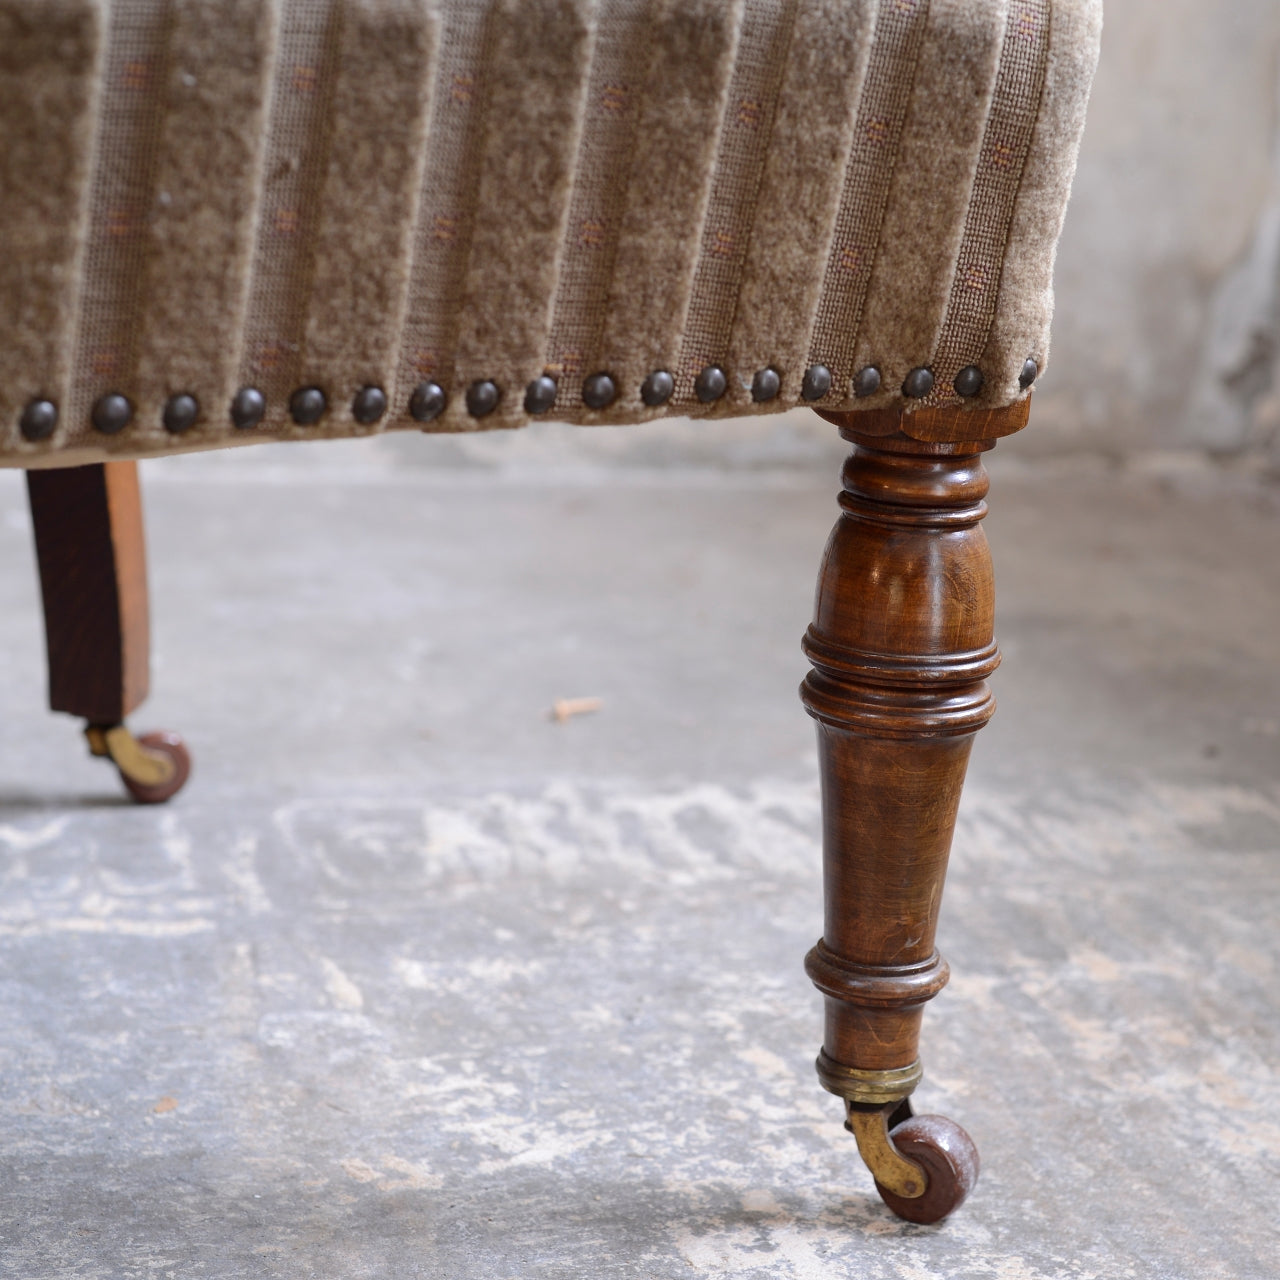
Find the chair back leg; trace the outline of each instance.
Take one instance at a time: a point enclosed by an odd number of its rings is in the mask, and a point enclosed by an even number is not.
[[[149,615],[144,530],[136,462],[125,461],[58,469],[37,469],[26,472],[43,600],[51,709],[81,717],[93,725],[116,726],[147,697],[149,682]]]

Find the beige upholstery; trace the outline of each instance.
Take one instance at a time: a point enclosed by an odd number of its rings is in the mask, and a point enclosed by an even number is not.
[[[440,0],[0,0],[0,463],[19,466],[421,426],[407,411],[415,386],[436,381],[449,398],[432,431],[522,425],[526,385],[544,373],[559,384],[550,417],[578,422],[627,423],[665,413],[724,416],[794,407],[809,367],[830,370],[824,410],[899,406],[910,370],[929,368],[934,390],[914,405],[1002,406],[1019,397],[1025,362],[1047,363],[1053,257],[1067,198],[1100,31],[1099,0]],[[127,396],[133,417],[116,435],[94,430],[91,409],[107,393]],[[57,404],[58,426],[46,440],[24,439],[19,420],[35,398]],[[267,416],[249,430],[233,426],[228,404],[243,386],[263,392]],[[289,395],[306,385],[322,389],[329,409],[314,426],[291,421]],[[355,421],[352,400],[366,386],[384,387],[390,407],[376,424]],[[199,419],[179,435],[161,423],[172,395],[195,396]],[[484,379],[502,392],[496,410],[481,418],[467,411],[465,389]],[[617,398],[603,410],[583,404],[583,379],[601,372],[613,379]],[[672,373],[675,394],[658,408],[643,404],[640,386],[655,369]],[[703,404],[695,380],[709,366],[725,371],[725,394]],[[766,367],[780,374],[780,394],[758,404],[752,381]],[[962,401],[952,381],[968,365],[982,370],[982,389]],[[871,367],[880,389],[859,399],[853,379]]]

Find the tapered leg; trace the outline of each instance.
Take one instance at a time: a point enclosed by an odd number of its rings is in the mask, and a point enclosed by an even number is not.
[[[52,709],[84,718],[91,751],[112,758],[133,798],[153,803],[173,796],[189,775],[190,761],[178,736],[162,733],[135,739],[123,725],[124,718],[146,698],[149,681],[149,622],[144,533],[136,462],[113,462],[72,468],[27,471],[28,489],[42,590]]]
[[[805,649],[814,667],[801,689],[804,705],[817,722],[824,816],[824,935],[808,956],[806,969],[825,997],[827,1027],[817,1069],[823,1085],[846,1100],[849,1125],[889,1207],[915,1221],[937,1221],[957,1206],[977,1177],[977,1152],[961,1128],[939,1117],[914,1117],[903,1104],[921,1077],[918,1044],[923,1005],[945,985],[949,969],[935,947],[935,931],[957,808],[973,736],[995,709],[985,680],[1000,661],[993,638],[993,572],[981,521],[988,484],[981,456],[991,443],[922,443],[903,436],[868,436],[847,425],[841,431],[855,446],[843,474],[842,513],[828,543]]]
[[[118,724],[147,697],[149,682],[149,622],[144,533],[136,462],[115,463],[26,472],[42,590],[49,669],[49,692],[51,709],[75,715],[97,724]]]

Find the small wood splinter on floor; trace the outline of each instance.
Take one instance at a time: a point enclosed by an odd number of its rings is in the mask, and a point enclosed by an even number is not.
[[[603,699],[599,697],[580,697],[578,698],[561,698],[554,701],[551,714],[553,719],[562,724],[575,716],[594,713],[600,711],[603,705]]]
[[[164,1114],[172,1111],[178,1107],[178,1101],[175,1097],[166,1095],[159,1100],[152,1109],[153,1113],[158,1114]]]

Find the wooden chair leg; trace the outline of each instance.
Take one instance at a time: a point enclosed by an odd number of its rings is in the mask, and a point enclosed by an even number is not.
[[[977,1150],[961,1128],[943,1117],[913,1116],[904,1102],[921,1077],[918,1042],[923,1006],[947,982],[948,967],[935,948],[935,929],[957,809],[973,736],[995,709],[985,680],[1000,661],[993,637],[993,574],[981,525],[988,483],[980,455],[993,443],[943,444],[864,434],[846,425],[841,431],[855,446],[843,474],[842,513],[828,544],[805,650],[814,667],[801,689],[804,705],[817,721],[824,810],[825,925],[823,938],[807,957],[806,969],[826,999],[826,1031],[817,1071],[824,1086],[846,1100],[847,1121],[887,1203],[899,1215],[918,1222],[937,1222],[960,1204],[977,1177]]]
[[[112,759],[133,799],[146,803],[161,802],[177,792],[189,776],[190,760],[182,740],[172,733],[153,733],[136,740],[124,726],[123,719],[147,697],[149,679],[149,623],[144,530],[136,462],[113,462],[72,468],[27,471],[28,490],[42,591],[49,673],[49,698],[52,709],[84,718],[91,752]]]

